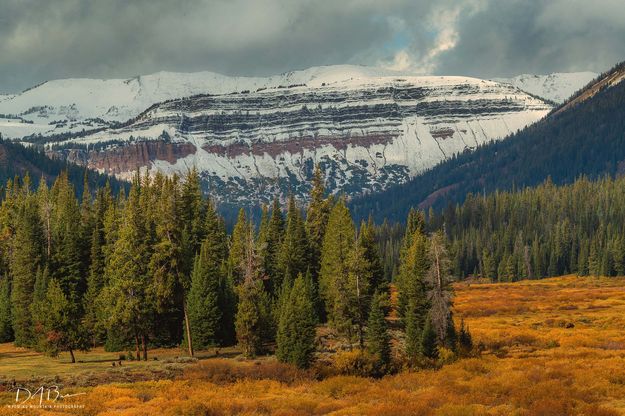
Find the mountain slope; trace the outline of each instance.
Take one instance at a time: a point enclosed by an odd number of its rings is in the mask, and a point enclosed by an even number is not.
[[[598,74],[591,72],[577,72],[575,73],[555,73],[547,75],[542,75],[524,74],[511,78],[494,78],[493,81],[510,84],[526,92],[539,97],[559,104],[564,102],[577,91],[584,87],[590,82],[597,77]]]
[[[380,219],[389,217],[401,222],[412,205],[426,208],[430,206],[443,207],[449,202],[462,202],[468,193],[483,193],[539,184],[549,177],[557,184],[570,183],[582,174],[593,178],[609,175],[620,175],[625,173],[625,84],[625,62],[613,68],[542,120],[505,140],[483,146],[472,153],[464,153],[439,164],[434,168],[405,184],[390,189],[377,195],[355,199],[352,204],[356,217],[366,217],[371,213]]]
[[[25,108],[50,94],[49,88],[64,88],[68,93],[58,102],[14,115],[27,120],[12,122],[37,125],[48,112],[67,115],[58,125],[41,136],[32,136],[23,140],[47,145],[49,154],[127,179],[137,169],[182,173],[194,165],[199,169],[207,189],[221,202],[242,203],[268,201],[276,194],[294,193],[298,197],[305,198],[314,166],[320,163],[327,173],[329,191],[353,195],[365,192],[375,192],[405,181],[456,153],[474,149],[487,141],[500,139],[540,119],[551,110],[552,106],[509,85],[465,77],[417,77],[364,67],[338,66],[315,68],[264,78],[230,78],[212,74],[160,75],[123,81],[71,80],[44,84],[0,104],[0,113],[8,113],[7,108]],[[120,114],[131,115],[141,106],[153,100],[207,90],[212,92],[158,102],[123,123]],[[112,92],[97,90],[103,82]],[[72,107],[72,94],[82,104]],[[95,120],[88,117],[103,115],[109,118]]]
[[[50,185],[61,172],[66,171],[78,194],[82,195],[84,183],[85,168],[47,157],[43,152],[37,149],[25,147],[19,144],[4,140],[0,136],[0,188],[4,187],[7,181],[18,176],[23,177],[28,174],[35,187],[43,177]],[[115,178],[88,170],[89,187],[102,187],[108,180],[112,190],[116,193],[121,188],[127,185],[123,182],[119,181]]]

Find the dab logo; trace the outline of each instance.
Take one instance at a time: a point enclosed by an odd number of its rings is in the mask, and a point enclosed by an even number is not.
[[[58,386],[44,386],[42,385],[34,390],[20,386],[15,388],[15,403],[6,406],[12,408],[83,408],[85,405],[78,405],[64,402],[66,399],[87,394],[85,393],[63,394]]]

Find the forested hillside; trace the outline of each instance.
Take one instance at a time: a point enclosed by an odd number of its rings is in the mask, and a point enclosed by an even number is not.
[[[429,210],[427,225],[429,231],[444,230],[449,241],[454,273],[457,278],[471,276],[484,277],[494,281],[513,281],[528,278],[532,279],[567,274],[602,276],[625,275],[625,178],[612,179],[606,178],[596,181],[582,178],[569,185],[556,187],[550,180],[537,187],[507,192],[496,192],[486,196],[469,194],[463,204],[448,207],[441,211]],[[402,232],[402,228],[385,222],[378,228],[379,242],[387,271],[397,270]]]
[[[27,173],[35,187],[41,178],[45,179],[48,184],[52,183],[61,172],[65,171],[69,179],[74,186],[79,196],[82,195],[85,176],[85,169],[76,165],[47,157],[42,151],[34,147],[25,147],[19,144],[3,139],[0,134],[0,184],[4,185],[10,179],[19,176],[24,177]],[[88,185],[102,187],[108,180],[112,190],[116,193],[122,187],[127,186],[125,182],[121,182],[114,178],[91,171],[87,171]]]
[[[356,218],[367,218],[371,213],[378,223],[384,220],[402,221],[411,206],[443,208],[450,202],[462,202],[468,193],[479,194],[538,185],[549,176],[555,185],[571,183],[582,175],[595,179],[605,175],[614,176],[625,172],[625,82],[621,82],[625,75],[625,64],[619,64],[542,120],[502,141],[482,146],[475,151],[457,155],[407,183],[382,192],[355,199],[350,205]]]

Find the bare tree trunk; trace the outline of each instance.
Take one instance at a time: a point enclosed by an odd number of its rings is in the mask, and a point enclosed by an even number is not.
[[[70,347],[69,351],[71,358],[71,363],[75,363],[76,362],[73,350]]]
[[[192,334],[191,334],[189,318],[188,313],[186,300],[183,294],[183,304],[184,316],[186,331],[188,348],[188,352],[191,357],[193,357],[194,353],[192,341]]]

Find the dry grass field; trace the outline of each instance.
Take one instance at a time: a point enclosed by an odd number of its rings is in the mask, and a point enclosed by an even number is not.
[[[166,357],[178,355],[177,351],[154,352],[159,362],[131,363],[122,369],[110,369],[110,363],[96,363],[112,357],[99,351],[76,357],[89,362],[73,365],[4,346],[0,350],[0,379],[7,376],[59,376],[63,394],[86,393],[56,403],[79,405],[78,409],[12,409],[5,406],[16,400],[13,392],[0,393],[0,415],[10,414],[145,415],[312,415],[323,414],[346,415],[552,415],[556,416],[577,415],[600,416],[625,415],[625,278],[582,278],[567,276],[559,278],[504,284],[460,284],[456,286],[455,316],[464,318],[483,353],[479,358],[462,359],[445,365],[440,369],[405,372],[378,380],[345,376],[336,376],[318,380],[312,374],[295,370],[266,359],[251,362],[220,358],[209,358],[194,364],[180,364]],[[117,383],[67,383],[67,377],[108,380],[100,375],[114,371],[139,372],[135,382],[125,382],[114,374],[108,377]],[[176,366],[162,380],[154,380],[169,366]]]

